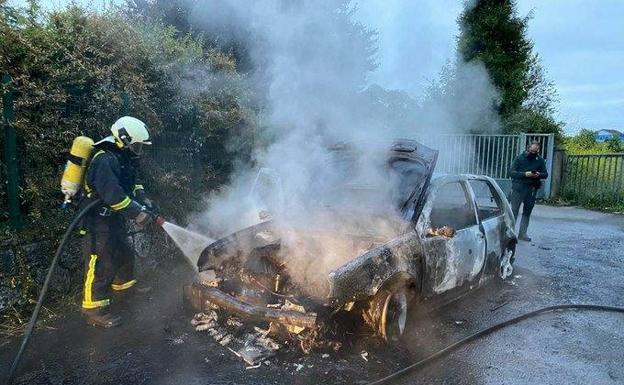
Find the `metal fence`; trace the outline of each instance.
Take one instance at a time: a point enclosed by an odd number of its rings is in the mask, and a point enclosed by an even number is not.
[[[605,205],[616,204],[624,204],[624,154],[592,154],[590,155],[568,155],[565,165],[563,180],[562,194],[564,198],[569,199],[582,204],[601,204]]]
[[[525,150],[526,146],[535,140],[541,143],[541,156],[545,159],[548,172],[552,174],[552,164],[554,152],[554,134],[530,134],[522,133],[514,135],[497,135],[493,134],[473,135],[444,135],[419,138],[423,143],[440,151],[436,171],[442,173],[463,173],[487,175],[497,180],[505,190],[509,190],[511,183],[509,176],[509,170],[516,156]],[[549,177],[545,182],[543,188],[540,192],[540,197],[551,197],[551,181]]]

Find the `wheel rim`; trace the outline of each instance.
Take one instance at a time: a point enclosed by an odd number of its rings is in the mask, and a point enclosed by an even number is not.
[[[398,339],[404,335],[407,323],[408,305],[407,296],[404,289],[390,294],[386,297],[381,318],[380,330],[382,337],[388,341]]]
[[[511,264],[511,258],[513,254],[514,253],[510,250],[506,250],[501,261],[500,270],[500,275],[503,280],[507,278],[512,275],[513,271],[513,267]]]

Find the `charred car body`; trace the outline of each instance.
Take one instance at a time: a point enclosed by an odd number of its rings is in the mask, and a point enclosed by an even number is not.
[[[217,308],[245,319],[273,322],[294,333],[319,330],[341,314],[348,313],[357,317],[385,339],[391,339],[404,333],[410,307],[433,308],[458,298],[491,278],[506,278],[511,272],[516,242],[513,217],[509,204],[497,183],[489,177],[470,175],[433,175],[438,152],[414,141],[398,140],[386,146],[384,166],[393,193],[384,196],[395,209],[392,213],[362,210],[358,213],[337,211],[325,204],[319,204],[319,212],[331,212],[331,224],[341,223],[335,226],[317,226],[313,223],[286,229],[274,220],[270,219],[234,233],[211,244],[202,252],[198,264],[201,280],[186,288],[186,297],[200,312]],[[369,186],[354,185],[345,177],[342,187],[362,207],[368,199],[375,200]],[[332,150],[333,157],[351,164],[355,156],[347,144]],[[363,227],[362,217],[367,218]]]

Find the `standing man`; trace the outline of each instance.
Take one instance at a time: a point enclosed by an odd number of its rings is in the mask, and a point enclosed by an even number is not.
[[[135,254],[133,248],[128,244],[125,219],[135,220],[139,225],[145,225],[152,217],[148,210],[152,203],[146,198],[142,186],[136,182],[137,160],[143,151],[143,146],[152,144],[146,124],[133,117],[126,116],[117,120],[111,127],[112,135],[94,144],[96,152],[92,158],[86,174],[84,190],[86,194],[85,205],[98,197],[103,202],[86,214],[81,232],[84,236],[83,245],[83,253],[85,260],[85,267],[82,309],[82,314],[87,324],[102,327],[112,327],[120,324],[121,318],[110,313],[109,308],[111,291],[121,291],[130,289],[136,282],[133,271]]]
[[[512,165],[510,171],[512,182],[511,204],[514,217],[517,221],[520,205],[523,204],[523,210],[518,239],[525,241],[531,241],[531,239],[527,234],[528,227],[531,213],[534,207],[537,191],[541,186],[541,180],[546,179],[548,176],[545,161],[539,154],[541,145],[538,141],[534,141],[528,146],[527,151],[517,156]]]

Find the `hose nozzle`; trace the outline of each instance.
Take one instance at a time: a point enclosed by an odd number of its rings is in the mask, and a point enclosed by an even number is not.
[[[164,217],[160,215],[159,211],[150,209],[143,207],[143,211],[147,213],[151,217],[153,222],[157,224],[158,226],[162,226],[166,221]]]
[[[158,225],[162,227],[163,225],[166,221],[164,217],[159,215],[155,217],[154,222]]]

